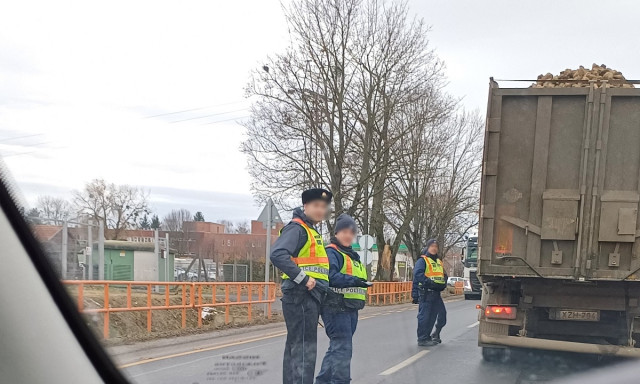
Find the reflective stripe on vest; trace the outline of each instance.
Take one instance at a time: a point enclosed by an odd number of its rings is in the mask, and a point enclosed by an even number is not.
[[[329,260],[326,254],[321,236],[316,230],[309,226],[302,220],[298,218],[294,218],[292,221],[303,227],[307,233],[307,241],[301,249],[296,257],[292,257],[292,261],[298,265],[305,274],[316,279],[328,281],[329,265]],[[290,277],[283,273],[282,278],[287,279]]]
[[[367,275],[365,266],[361,262],[353,261],[349,255],[343,252],[334,244],[329,244],[326,248],[334,248],[343,258],[343,264],[340,273],[347,275],[358,277],[363,279],[367,279]],[[365,288],[356,287],[338,288],[331,287],[332,290],[337,293],[343,294],[345,299],[365,300],[367,291]]]
[[[444,275],[444,271],[443,267],[442,262],[439,258],[434,262],[430,257],[423,255],[421,257],[425,260],[426,266],[425,272],[425,276],[430,279],[437,284],[445,284]]]

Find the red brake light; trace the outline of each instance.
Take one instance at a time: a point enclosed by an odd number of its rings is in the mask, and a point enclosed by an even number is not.
[[[485,308],[485,318],[511,319],[516,319],[516,307],[510,306],[506,306],[490,305]]]

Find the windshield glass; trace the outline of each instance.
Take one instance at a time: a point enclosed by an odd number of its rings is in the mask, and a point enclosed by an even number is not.
[[[557,379],[598,366],[584,363],[583,354],[640,357],[639,295],[637,244],[638,179],[640,168],[640,94],[633,79],[640,78],[639,53],[619,48],[636,46],[638,4],[615,5],[609,18],[593,16],[603,2],[555,3],[552,12],[541,12],[540,2],[356,0],[261,0],[168,2],[7,1],[0,14],[0,156],[21,194],[20,209],[86,324],[130,380],[136,383],[424,383],[519,383]],[[8,260],[3,273],[14,273]]]
[[[477,246],[470,246],[466,249],[468,249],[467,257],[469,261],[476,261],[478,257],[478,251]]]

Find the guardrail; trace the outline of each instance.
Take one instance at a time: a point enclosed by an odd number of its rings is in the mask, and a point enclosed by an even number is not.
[[[62,281],[67,287],[76,287],[77,307],[80,312],[86,314],[102,313],[104,317],[103,326],[103,339],[109,339],[109,317],[111,313],[147,311],[147,330],[151,333],[152,325],[152,312],[159,310],[181,310],[182,320],[182,328],[186,327],[188,309],[196,310],[198,318],[197,326],[202,327],[202,309],[206,307],[225,307],[225,324],[229,324],[230,306],[246,306],[248,322],[252,320],[252,306],[256,304],[266,304],[266,317],[271,318],[271,306],[275,299],[275,283],[242,282],[233,283],[193,282],[143,282],[91,280]],[[85,308],[85,287],[102,287],[102,307],[92,308]],[[110,302],[110,291],[111,289],[126,290],[126,305],[113,307]],[[144,305],[132,305],[132,297],[133,292],[144,292],[146,299]]]
[[[412,282],[374,282],[372,286],[367,290],[368,302],[369,305],[382,305],[402,303],[411,302],[411,296]]]

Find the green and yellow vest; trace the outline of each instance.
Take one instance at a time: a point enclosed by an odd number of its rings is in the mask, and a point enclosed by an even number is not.
[[[430,279],[437,284],[446,284],[444,277],[444,271],[443,267],[442,262],[439,258],[435,261],[429,257],[424,255],[420,255],[425,261],[426,265],[425,272],[425,276]]]
[[[367,274],[365,266],[360,262],[352,260],[350,256],[342,251],[334,244],[329,244],[326,248],[334,248],[343,258],[343,264],[340,273],[361,278],[367,280]],[[365,301],[366,297],[366,288],[359,287],[337,288],[331,287],[332,290],[343,295],[345,299],[353,299]]]
[[[304,221],[295,217],[292,221],[303,227],[307,233],[307,240],[305,244],[300,250],[297,257],[292,257],[292,261],[294,261],[306,275],[321,280],[328,281],[329,265],[329,260],[326,253],[321,235],[313,228],[308,226]],[[290,277],[283,273],[282,278],[287,279]]]

